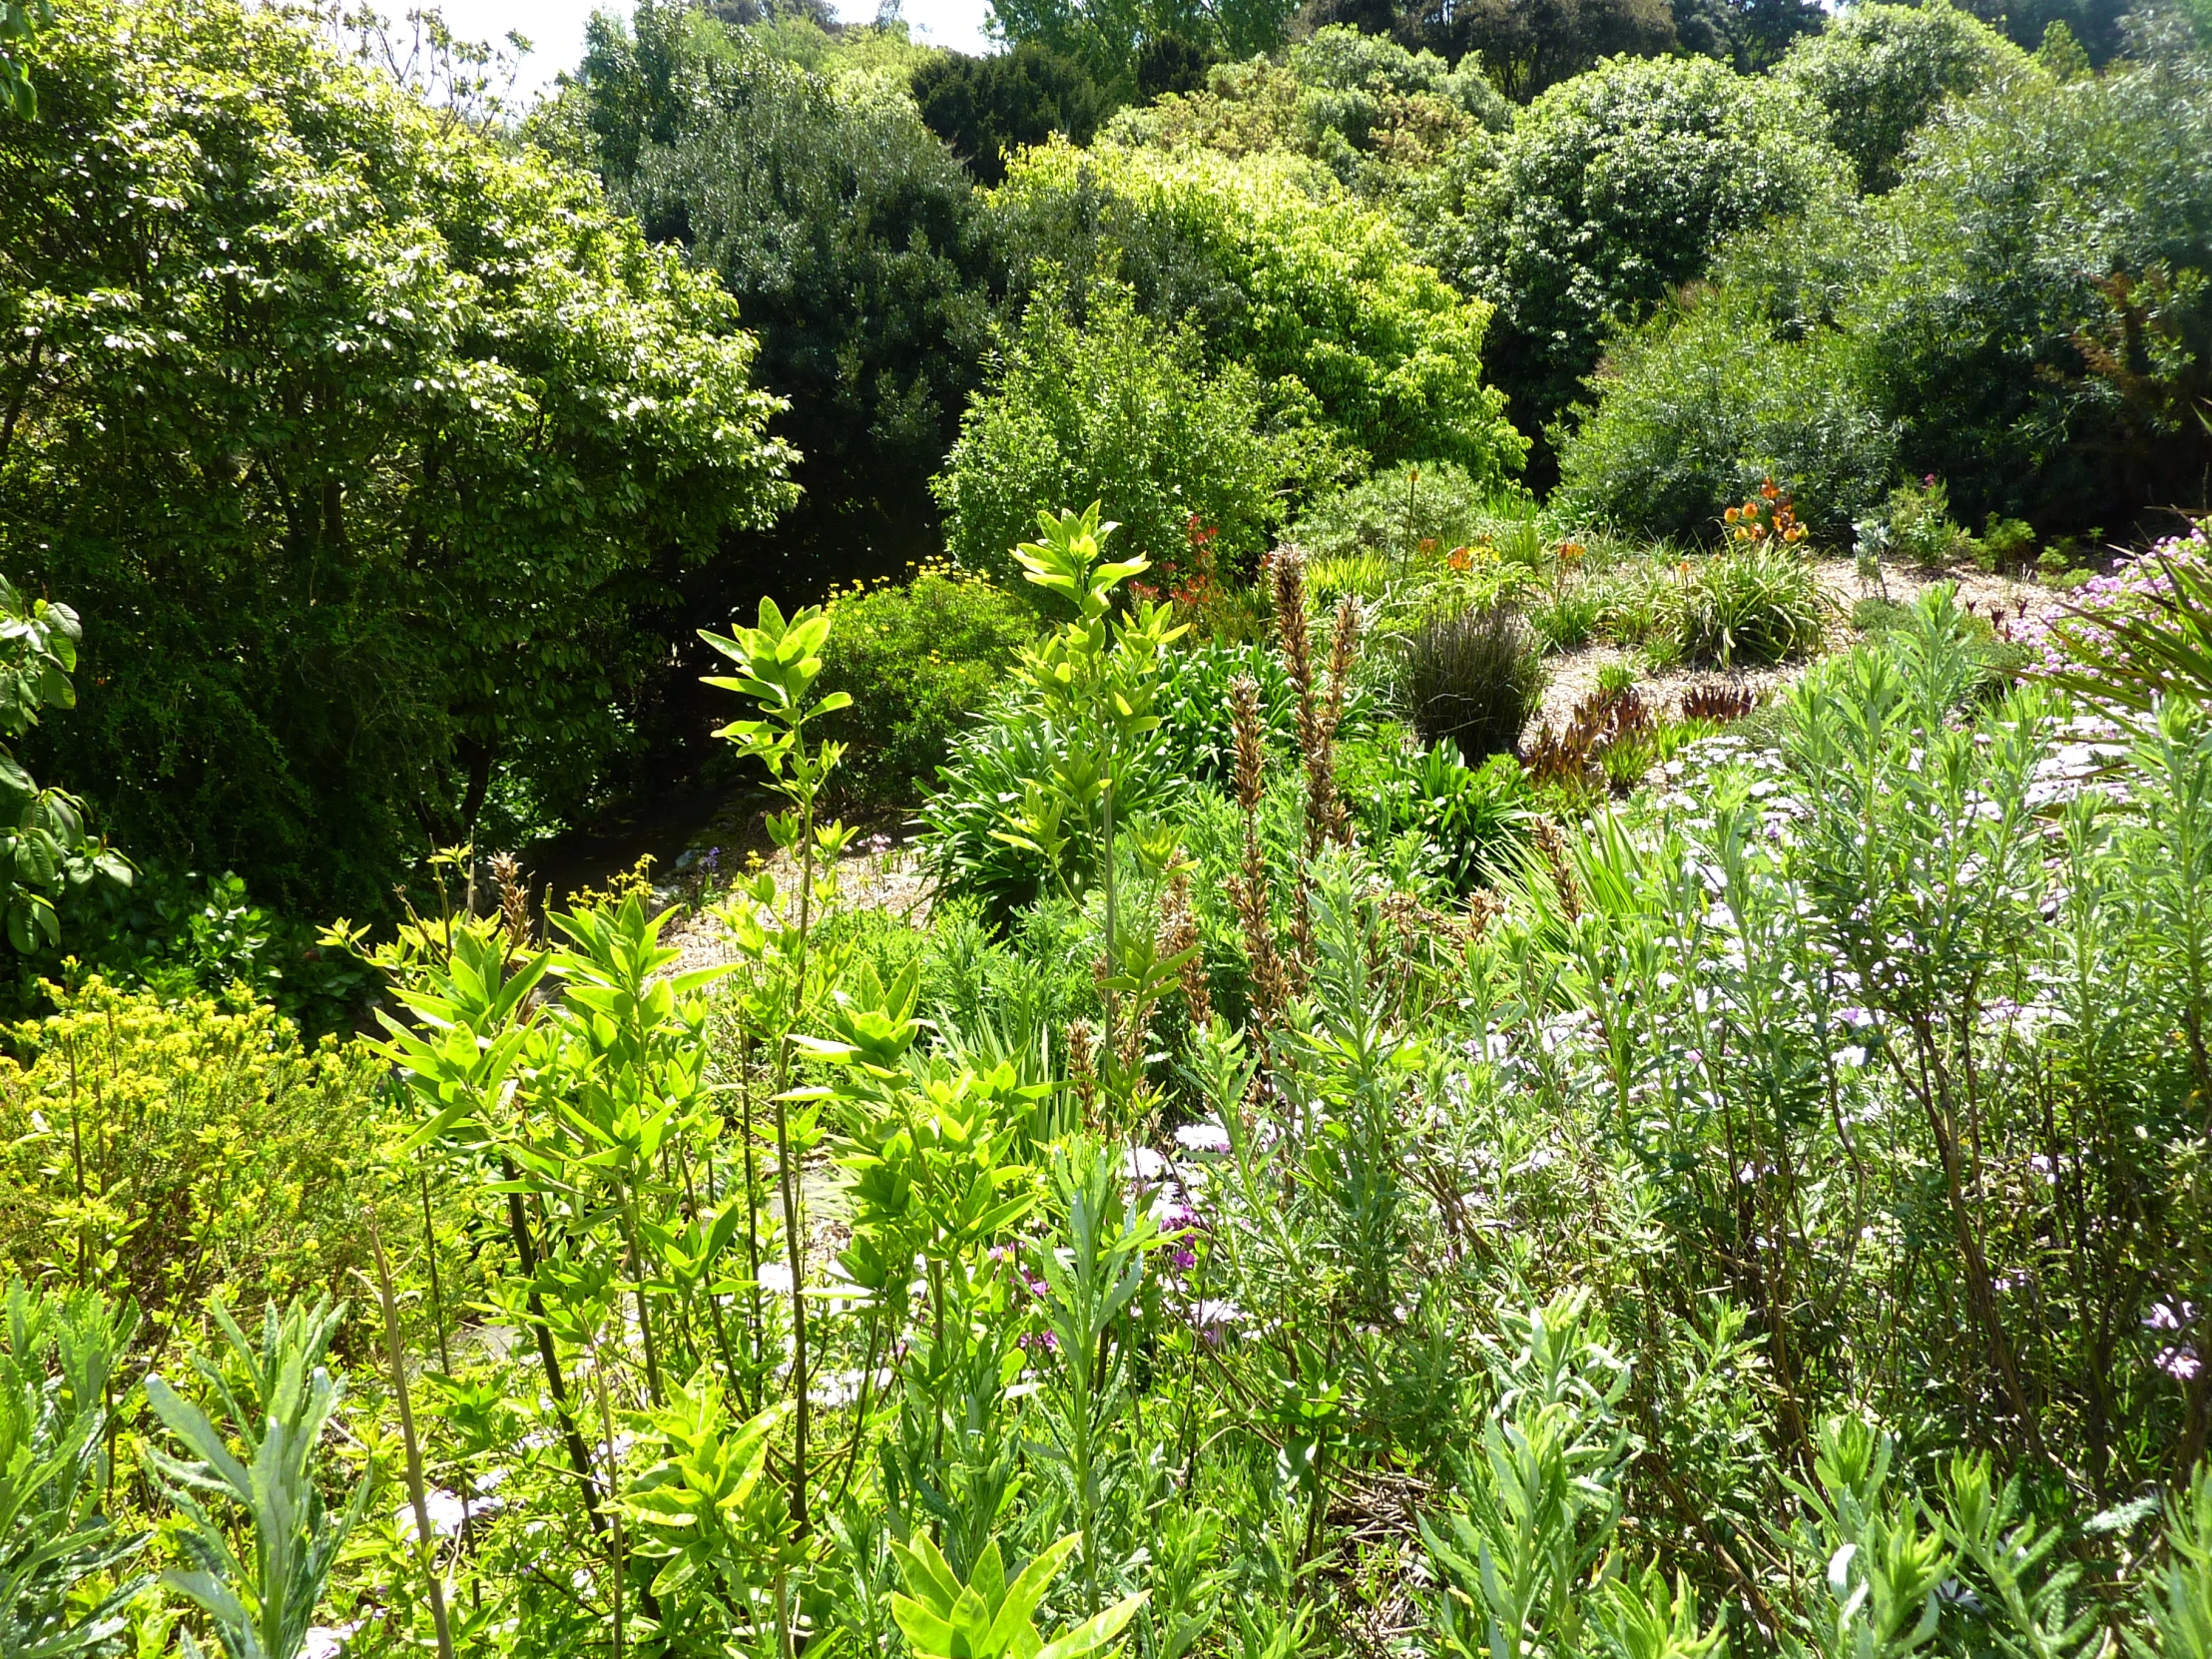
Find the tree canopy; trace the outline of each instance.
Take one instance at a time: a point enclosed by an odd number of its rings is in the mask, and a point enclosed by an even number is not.
[[[627,742],[623,702],[659,649],[638,621],[682,562],[708,553],[729,526],[764,524],[791,499],[788,450],[766,433],[776,403],[748,380],[756,346],[724,292],[606,209],[591,180],[504,146],[345,61],[308,21],[231,0],[85,0],[38,37],[28,60],[43,93],[39,120],[0,128],[0,562],[87,615],[78,712],[42,730],[134,852],[245,866],[302,907],[379,911],[408,850],[464,835],[487,812],[542,824],[587,802],[602,764]]]
[[[1380,461],[1418,458],[1451,459],[1488,478],[1517,471],[1526,443],[1503,416],[1502,397],[1482,380],[1488,305],[1457,293],[1415,257],[1391,218],[1351,198],[1311,164],[1280,153],[1237,160],[1211,152],[1162,153],[1101,143],[1087,153],[1059,143],[1025,153],[992,200],[993,236],[1016,285],[1040,270],[1075,279],[1109,274],[1132,283],[1140,307],[1163,319],[1194,314],[1214,359],[1244,358],[1266,383],[1289,377],[1304,387],[1341,440]]]

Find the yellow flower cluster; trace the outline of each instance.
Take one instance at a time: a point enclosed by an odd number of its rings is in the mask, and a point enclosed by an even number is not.
[[[980,573],[956,564],[948,556],[940,554],[919,561],[909,561],[903,573],[897,576],[885,575],[830,586],[824,601],[824,610],[833,614],[841,603],[859,600],[872,594],[910,585],[931,578],[964,585],[989,585],[989,579]]]

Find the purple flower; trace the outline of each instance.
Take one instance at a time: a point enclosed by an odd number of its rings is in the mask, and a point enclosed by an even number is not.
[[[2157,1331],[2179,1331],[2195,1320],[2195,1310],[2192,1304],[2182,1300],[2178,1305],[2166,1302],[2156,1303],[2143,1321],[2145,1328]]]

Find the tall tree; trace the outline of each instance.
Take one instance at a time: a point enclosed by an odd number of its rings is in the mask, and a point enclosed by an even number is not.
[[[729,603],[757,592],[767,560],[779,590],[802,598],[829,581],[887,570],[936,551],[936,511],[926,483],[950,446],[988,341],[989,298],[974,238],[973,182],[899,89],[857,80],[841,86],[767,53],[750,37],[675,6],[643,0],[627,32],[602,20],[583,64],[578,93],[603,144],[602,167],[616,200],[638,212],[651,239],[684,245],[695,267],[717,274],[762,341],[758,377],[791,404],[777,426],[801,451],[802,504],[769,544],[733,550],[749,556],[722,562],[742,591],[701,595],[714,624],[727,620]]]
[[[916,68],[912,89],[922,119],[985,186],[1002,182],[1008,154],[1060,135],[1079,145],[1088,144],[1113,104],[1081,63],[1039,43],[1026,41],[1005,52],[981,57],[948,52]]]
[[[412,850],[467,834],[488,812],[538,820],[577,811],[627,737],[623,701],[662,648],[635,625],[675,567],[712,549],[728,526],[763,524],[790,499],[787,450],[766,435],[775,401],[747,380],[755,349],[724,293],[606,210],[591,180],[514,151],[341,58],[307,20],[234,0],[82,0],[39,36],[30,63],[44,94],[39,122],[0,127],[0,562],[91,614],[69,762],[135,851],[252,866],[298,905],[377,911]]]
[[[991,31],[1011,43],[1038,43],[1076,59],[1121,102],[1139,96],[1145,78],[1170,89],[1179,82],[1161,79],[1171,58],[1214,54],[1233,59],[1276,50],[1284,43],[1299,0],[991,0]]]

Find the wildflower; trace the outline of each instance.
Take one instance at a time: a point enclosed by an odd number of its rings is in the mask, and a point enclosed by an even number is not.
[[[424,1506],[432,1535],[441,1538],[450,1537],[459,1533],[470,1516],[486,1514],[501,1506],[501,1500],[491,1497],[480,1498],[470,1503],[457,1494],[437,1487],[429,1487],[425,1493]],[[417,1540],[416,1516],[411,1501],[400,1506],[394,1517],[401,1536],[410,1543]]]
[[[1147,1147],[1133,1146],[1124,1152],[1122,1174],[1125,1180],[1153,1183],[1159,1181],[1166,1170],[1166,1161],[1159,1153]]]
[[[1208,1299],[1200,1301],[1192,1310],[1192,1323],[1201,1328],[1235,1325],[1242,1322],[1245,1316],[1241,1307],[1232,1301]]]
[[[1179,1147],[1189,1152],[1216,1155],[1225,1154],[1231,1150],[1230,1138],[1223,1125],[1211,1120],[1202,1121],[1181,1126],[1175,1132],[1175,1139]]]

